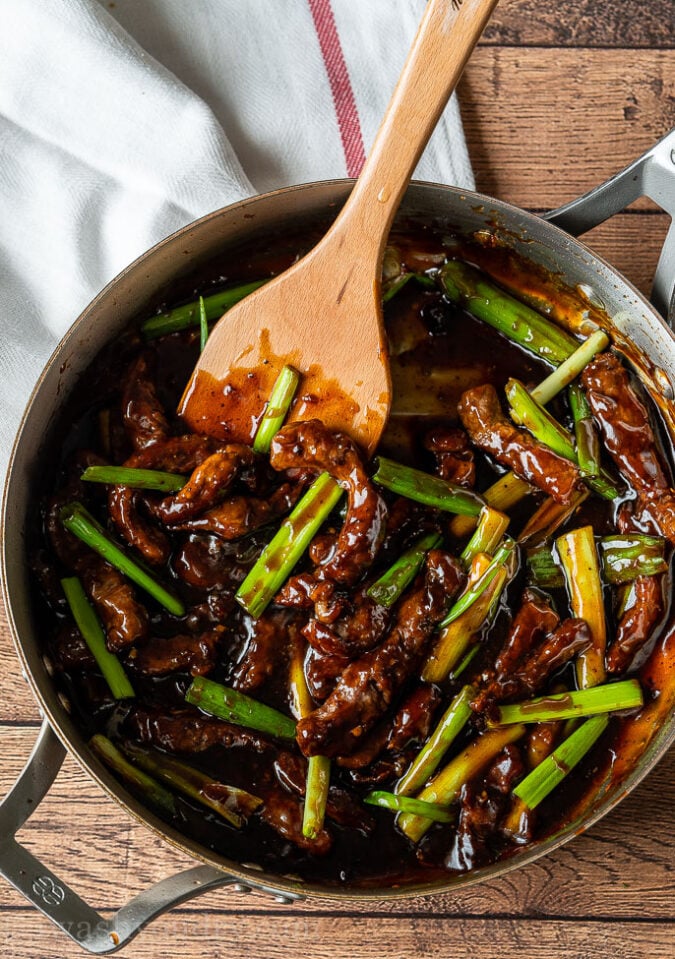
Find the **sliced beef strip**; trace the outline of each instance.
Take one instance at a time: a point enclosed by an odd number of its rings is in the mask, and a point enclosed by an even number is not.
[[[529,768],[533,768],[546,758],[553,750],[565,724],[564,720],[537,723],[530,729],[527,739],[527,755]]]
[[[639,576],[634,582],[635,599],[633,604],[624,613],[619,621],[615,636],[606,656],[606,665],[609,673],[620,674],[628,669],[636,655],[649,639],[662,616],[664,611],[663,576]]]
[[[311,645],[321,652],[338,655],[353,659],[376,646],[384,638],[391,621],[392,614],[390,609],[379,604],[368,596],[367,586],[360,589],[351,597],[344,597],[341,615],[328,625],[317,618],[311,618],[303,630],[303,634]]]
[[[335,822],[348,828],[355,828],[368,836],[374,828],[374,819],[362,803],[346,790],[332,784],[328,791],[326,806],[326,815]],[[280,751],[275,762],[275,767],[280,783],[303,798],[306,792],[307,770],[307,760],[303,756],[286,751]]]
[[[172,560],[172,570],[184,582],[200,590],[235,590],[246,576],[246,567],[238,563],[234,547],[213,534],[203,534],[193,533],[186,537],[176,550]]]
[[[293,483],[284,483],[265,498],[240,495],[231,497],[199,516],[176,524],[175,529],[211,533],[227,541],[237,540],[272,522],[277,521],[291,511],[303,492],[303,487]]]
[[[311,647],[305,663],[305,675],[309,690],[313,699],[319,702],[324,701],[333,691],[338,679],[350,663],[349,659],[340,655],[320,653]]]
[[[127,486],[119,485],[110,488],[108,495],[108,509],[110,517],[118,531],[131,546],[138,550],[147,562],[154,565],[164,565],[170,556],[171,546],[168,537],[152,520],[149,515],[153,498],[142,491]],[[183,474],[190,474],[216,450],[216,444],[213,439],[196,435],[172,437],[154,442],[137,450],[122,464],[127,467],[158,470]]]
[[[148,563],[154,566],[162,566],[166,564],[171,554],[171,544],[168,536],[151,521],[147,509],[147,499],[141,491],[128,486],[115,486],[109,490],[108,509],[109,515],[117,530],[130,546],[138,551]]]
[[[661,535],[668,539],[671,544],[675,546],[675,491],[669,489],[665,490],[658,490],[650,494],[638,494],[634,509],[634,515],[637,526],[647,532],[653,532]]]
[[[317,420],[289,424],[277,433],[271,444],[271,463],[276,470],[284,470],[300,467],[321,472],[326,471],[347,491],[348,499],[347,513],[333,550],[320,567],[323,576],[345,585],[354,585],[372,564],[379,551],[385,533],[386,509],[384,501],[369,479],[356,446],[346,434],[330,430]]]
[[[472,708],[481,713],[489,701],[504,698],[508,685],[512,682],[519,665],[528,652],[558,625],[559,618],[548,601],[533,590],[526,589],[523,593],[520,607],[514,617],[508,634],[495,660],[494,667],[486,671],[482,678],[482,688],[472,703]]]
[[[460,792],[460,805],[457,828],[445,863],[448,868],[463,872],[477,867],[493,859],[490,849],[490,842],[494,840],[498,825],[507,808],[511,791],[517,780],[521,778],[524,770],[523,762],[518,748],[511,744],[496,759],[481,782],[465,785]]]
[[[576,618],[568,618],[561,622],[559,626],[527,657],[518,670],[516,680],[520,688],[519,694],[531,695],[539,691],[553,672],[560,668],[576,654],[588,648],[592,641],[591,631],[585,620]]]
[[[220,626],[196,635],[175,635],[167,638],[161,637],[151,637],[130,655],[130,661],[136,671],[144,675],[159,676],[176,671],[185,671],[193,675],[206,675],[212,671],[218,661],[218,647],[223,638],[224,627]]]
[[[468,390],[462,395],[458,408],[459,416],[473,443],[487,452],[501,464],[513,470],[519,477],[536,486],[561,504],[568,504],[582,484],[581,476],[577,465],[555,453],[537,440],[525,430],[517,428],[503,413],[495,388],[489,384]]]
[[[442,550],[431,550],[427,555],[424,573],[418,579],[418,584],[400,604],[393,628],[383,643],[348,666],[339,678],[336,688],[320,707],[299,721],[297,729],[298,744],[305,755],[326,755],[331,757],[347,755],[357,747],[361,736],[368,732],[392,704],[419,662],[432,632],[443,617],[452,598],[460,588],[465,578],[456,561]]]
[[[315,619],[320,623],[330,625],[341,615],[348,603],[348,594],[346,590],[310,571],[291,576],[284,585],[275,598],[275,602],[279,605],[293,608],[309,610],[313,608]]]
[[[462,429],[439,426],[429,431],[424,438],[424,447],[432,453],[436,460],[436,472],[443,479],[449,482],[466,488],[473,489],[476,481],[476,471],[474,454],[466,434]]]
[[[304,572],[299,574],[291,575],[276,596],[274,601],[278,605],[285,607],[299,609],[312,609],[314,605],[313,592],[317,583],[311,572]]]
[[[267,750],[274,751],[274,745],[262,735],[246,728],[206,716],[193,709],[166,711],[136,705],[129,713],[124,724],[131,737],[142,743],[155,746],[170,752],[187,754],[203,752],[214,746],[222,746],[226,748],[241,747],[260,752]]]
[[[411,744],[423,742],[429,735],[437,707],[441,699],[439,687],[425,683],[419,683],[405,698],[394,714],[383,717],[363,739],[358,748],[348,756],[342,757],[338,760],[340,766],[351,769],[359,769],[369,765],[384,752],[390,757],[401,755]]]
[[[170,430],[164,408],[158,397],[154,375],[154,356],[149,352],[143,352],[130,367],[125,378],[121,406],[124,429],[134,449],[141,450],[159,441],[164,440],[169,436]]]
[[[239,690],[249,692],[256,689],[284,669],[288,651],[297,633],[297,625],[288,613],[277,612],[267,613],[255,620],[245,614],[242,619],[242,625],[246,635],[246,644],[243,656],[235,668],[231,681],[233,686]]]
[[[326,828],[322,828],[313,840],[304,836],[302,831],[304,814],[303,805],[298,798],[283,788],[275,781],[258,785],[258,795],[265,801],[258,813],[261,818],[283,838],[291,842],[299,848],[310,852],[314,855],[326,855],[332,847],[332,838]]]
[[[391,726],[391,730],[387,745],[387,752],[395,754],[401,752],[409,746],[411,742],[424,742],[430,734],[436,710],[441,700],[440,690],[434,685],[426,683],[419,683],[407,696],[397,711]]]
[[[255,464],[258,457],[251,448],[242,444],[229,444],[208,457],[194,469],[186,484],[176,493],[166,497],[151,507],[154,515],[165,524],[169,526],[177,526],[213,507],[224,498],[235,481],[239,479],[254,490],[256,477]]]
[[[594,358],[587,366],[581,376],[593,414],[600,426],[605,446],[621,474],[637,493],[637,500],[633,508],[637,526],[661,533],[675,546],[675,492],[671,485],[671,478],[660,450],[647,408],[632,383],[629,373],[616,354],[605,352]]]
[[[532,696],[543,690],[550,676],[578,653],[587,648],[592,640],[590,629],[584,620],[570,618],[561,622],[555,630],[543,639],[529,653],[510,676],[489,687],[489,695],[483,695],[471,703],[472,708],[480,707],[481,712],[491,718],[496,718],[493,713],[496,704],[505,700]]]
[[[121,572],[97,557],[95,559],[89,558],[86,566],[79,570],[84,588],[94,603],[105,630],[107,647],[113,652],[117,652],[145,638],[148,631],[148,614],[145,608],[137,599],[133,587]]]
[[[496,758],[486,774],[485,781],[487,787],[495,790],[505,796],[509,795],[516,784],[524,775],[525,769],[520,749],[516,744],[508,744]]]
[[[647,409],[631,383],[629,375],[618,356],[608,351],[595,357],[586,367],[581,375],[581,380],[594,416],[601,428],[605,447],[623,476],[638,493],[649,493],[654,489],[663,490],[670,488],[664,463],[659,451]]]
[[[501,677],[507,678],[511,672],[538,641],[555,629],[560,620],[547,598],[530,589],[524,589],[520,607],[514,618],[507,638],[495,661],[496,672]]]
[[[72,485],[53,498],[48,505],[46,516],[46,528],[55,552],[61,562],[71,571],[79,576],[86,592],[92,601],[103,624],[109,649],[116,652],[144,638],[148,630],[148,615],[146,609],[136,598],[133,587],[124,576],[63,527],[59,516],[61,508],[72,499],[75,491]]]
[[[70,624],[62,627],[49,645],[51,655],[57,666],[64,670],[80,669],[89,670],[96,670],[96,662],[89,648],[76,625]]]

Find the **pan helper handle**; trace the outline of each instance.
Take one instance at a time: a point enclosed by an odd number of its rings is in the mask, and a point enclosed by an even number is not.
[[[545,218],[574,236],[581,235],[627,207],[630,203],[643,196],[650,198],[671,216],[671,222],[655,273],[651,297],[653,305],[669,323],[675,329],[675,128],[641,157],[605,182],[581,197],[547,214]]]
[[[302,897],[289,893],[282,893],[256,883],[241,883],[237,878],[211,866],[196,866],[160,881],[133,898],[108,920],[102,916],[15,839],[16,834],[49,791],[67,752],[45,719],[28,762],[12,789],[0,804],[0,874],[82,948],[94,954],[112,953],[128,942],[151,921],[168,910],[207,891],[229,885],[241,892],[256,890],[270,894],[279,902],[290,903]]]

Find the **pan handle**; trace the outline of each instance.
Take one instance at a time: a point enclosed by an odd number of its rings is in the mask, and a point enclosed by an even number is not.
[[[579,198],[545,215],[545,218],[572,235],[577,236],[586,232],[620,211],[642,196],[649,197],[671,216],[671,222],[655,273],[651,297],[653,305],[668,321],[671,327],[675,327],[675,128],[641,157],[605,182]]]
[[[93,954],[112,953],[129,941],[152,920],[170,909],[207,891],[228,885],[241,892],[260,891],[272,895],[276,901],[288,904],[303,897],[283,892],[252,882],[244,885],[235,877],[207,865],[196,866],[160,881],[133,898],[108,920],[102,916],[15,839],[15,835],[46,795],[61,767],[66,751],[48,723],[44,720],[36,743],[23,771],[9,793],[0,804],[0,872],[12,885],[81,947]]]

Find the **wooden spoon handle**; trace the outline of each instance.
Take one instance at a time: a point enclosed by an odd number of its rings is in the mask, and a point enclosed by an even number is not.
[[[418,161],[481,33],[498,0],[429,0],[422,20],[402,72],[359,179],[334,228],[340,232],[350,220],[349,232],[355,241],[371,247],[376,238],[381,238],[381,247],[374,251],[379,256],[395,213]]]

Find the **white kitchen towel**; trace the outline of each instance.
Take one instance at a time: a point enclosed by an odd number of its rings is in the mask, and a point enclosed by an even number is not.
[[[60,337],[99,290],[141,252],[195,218],[251,194],[305,181],[357,175],[384,111],[424,8],[424,0],[27,0],[0,0],[0,478],[4,475],[11,442],[33,383]],[[470,188],[474,185],[455,100],[447,108],[415,174],[420,178]]]

